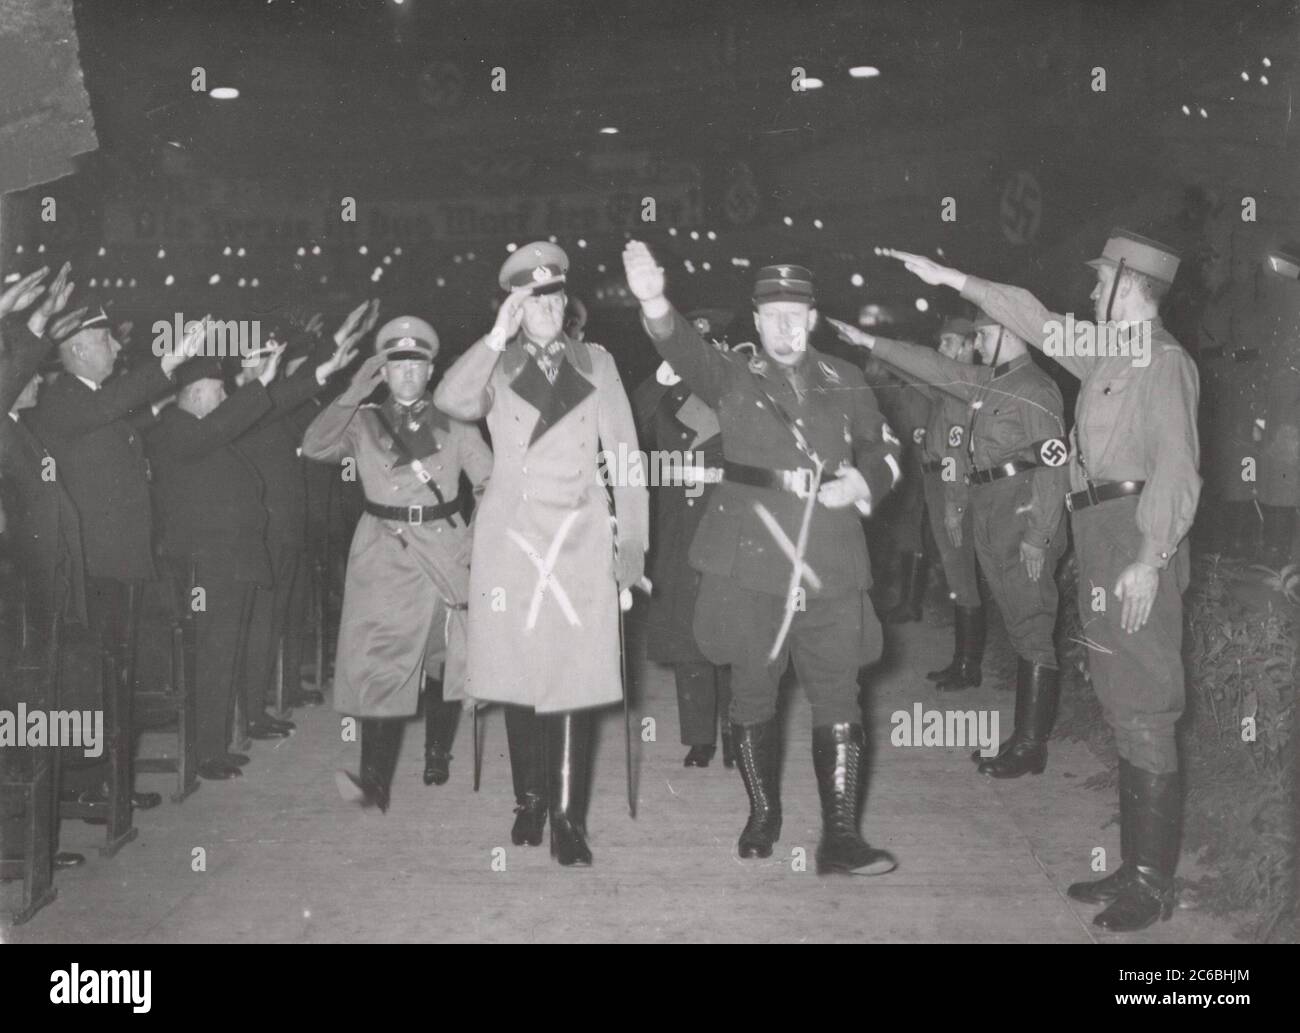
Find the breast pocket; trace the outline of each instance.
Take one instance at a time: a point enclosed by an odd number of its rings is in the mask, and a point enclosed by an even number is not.
[[[1087,397],[1087,406],[1082,422],[1087,429],[1090,440],[1108,441],[1112,434],[1122,429],[1118,425],[1123,421],[1125,412],[1131,413],[1137,404],[1136,396],[1140,387],[1139,379],[1132,367],[1127,367],[1127,373],[1122,372],[1099,379],[1089,391]]]

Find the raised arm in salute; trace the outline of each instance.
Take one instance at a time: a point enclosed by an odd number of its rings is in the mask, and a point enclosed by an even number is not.
[[[1074,337],[1066,335],[1066,322],[1023,289],[979,279],[912,253],[884,250],[927,283],[952,287],[1061,364],[1081,381],[1070,460],[1070,507],[1079,569],[1079,607],[1088,634],[1090,677],[1118,742],[1123,866],[1097,882],[1072,884],[1068,893],[1077,900],[1111,903],[1094,921],[1113,932],[1139,929],[1171,914],[1181,806],[1181,787],[1174,727],[1184,707],[1181,598],[1190,577],[1186,536],[1194,516],[1200,488],[1196,418],[1199,385],[1195,365],[1160,322],[1157,308],[1176,275],[1180,257],[1166,246],[1124,230],[1115,230],[1092,266],[1097,278],[1092,294],[1096,324],[1076,323]],[[1111,596],[1096,603],[1093,586],[1103,586]]]
[[[769,857],[782,827],[775,706],[778,683],[791,658],[813,708],[814,761],[823,808],[823,834],[817,857],[819,870],[875,875],[894,869],[893,856],[869,846],[860,836],[858,808],[865,765],[857,672],[881,654],[881,627],[866,593],[872,581],[859,513],[882,500],[900,476],[897,439],[880,414],[873,394],[856,367],[811,348],[808,340],[817,320],[810,272],[796,265],[762,268],[754,289],[755,319],[763,351],[756,357],[720,352],[666,301],[664,273],[644,244],[631,241],[623,253],[628,285],[641,304],[644,324],[657,349],[694,393],[716,410],[723,437],[723,480],[714,491],[689,553],[690,564],[703,573],[693,619],[696,641],[710,662],[732,665],[731,722],[737,760],[750,801],[750,813],[737,847],[741,857]]]

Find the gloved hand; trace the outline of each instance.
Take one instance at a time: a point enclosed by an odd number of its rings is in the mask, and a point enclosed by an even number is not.
[[[620,594],[638,584],[644,576],[645,560],[645,551],[639,542],[619,542],[618,561],[613,572]]]

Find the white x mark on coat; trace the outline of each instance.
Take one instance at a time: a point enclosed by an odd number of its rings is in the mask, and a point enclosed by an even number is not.
[[[772,535],[780,549],[799,571],[801,581],[805,580],[814,591],[820,590],[821,586],[820,576],[799,556],[795,545],[769,511],[760,503],[754,503],[754,510]]]
[[[508,536],[528,557],[538,571],[538,581],[534,589],[524,629],[530,631],[535,628],[543,598],[549,588],[571,626],[582,626],[580,621],[565,590],[554,573],[554,568],[568,533],[580,515],[580,511],[575,510],[570,512],[558,529],[544,559],[524,537],[512,529],[507,531]]]

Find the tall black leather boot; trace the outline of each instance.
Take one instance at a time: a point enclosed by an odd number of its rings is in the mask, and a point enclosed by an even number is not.
[[[937,682],[937,688],[944,691],[956,691],[969,687],[978,687],[982,680],[982,664],[986,635],[986,622],[984,606],[969,607],[955,606],[955,657],[947,668],[927,673],[927,678]]]
[[[1071,899],[1090,904],[1106,903],[1115,899],[1134,873],[1135,839],[1135,824],[1138,810],[1133,765],[1121,758],[1119,762],[1119,784],[1121,851],[1121,864],[1118,869],[1099,879],[1071,884],[1067,889],[1067,894]]]
[[[425,702],[425,766],[422,779],[425,785],[443,785],[449,780],[449,760],[453,759],[450,749],[459,721],[461,707],[457,702],[448,703],[443,700],[443,683],[439,680],[426,677]]]
[[[898,862],[886,851],[873,848],[862,839],[859,830],[859,808],[863,778],[864,734],[860,724],[841,723],[813,728],[813,756],[823,815],[823,832],[816,854],[817,873],[822,874],[834,872],[863,875],[883,874],[893,870]]]
[[[741,858],[766,858],[772,855],[774,843],[779,839],[782,817],[779,784],[779,748],[776,717],[764,722],[746,725],[731,723],[730,728],[737,764],[749,799],[750,813],[738,841],[738,853]]]
[[[1054,723],[1059,699],[1059,669],[1018,658],[1015,715],[1015,727],[1012,735],[995,757],[979,759],[978,772],[997,778],[1016,778],[1028,773],[1041,774],[1045,768],[1047,756],[1047,741]]]
[[[590,710],[551,714],[544,720],[548,727],[547,750],[551,831],[551,853],[562,866],[588,866],[592,864],[592,855],[586,841],[585,815],[588,800],[590,751],[592,727]]]
[[[1130,805],[1136,813],[1133,823],[1133,876],[1123,884],[1113,902],[1094,918],[1094,924],[1111,932],[1130,932],[1145,928],[1158,920],[1166,920],[1171,916],[1174,904],[1174,874],[1178,858],[1181,817],[1181,772],[1158,774],[1133,766],[1130,772],[1132,791]]]
[[[516,845],[537,846],[541,844],[547,816],[547,801],[544,728],[533,708],[506,704],[505,709],[508,746],[516,804],[515,810],[516,818],[511,831],[511,841]]]
[[[388,809],[392,782],[405,724],[404,718],[364,718],[361,722],[361,769],[358,777],[344,771],[336,771],[336,784],[342,797],[347,801],[359,803],[364,809],[375,805],[384,814]]]
[[[885,618],[886,623],[904,623],[922,620],[922,604],[928,581],[929,563],[923,553],[901,553],[900,558],[900,577],[899,600],[895,607],[886,613]]]

